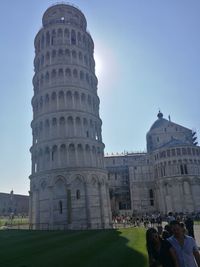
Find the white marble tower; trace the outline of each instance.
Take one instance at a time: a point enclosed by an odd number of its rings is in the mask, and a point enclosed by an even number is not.
[[[97,93],[97,79],[95,75],[94,46],[93,40],[87,30],[87,22],[82,12],[76,7],[66,4],[57,4],[47,9],[42,18],[42,27],[35,37],[35,55],[34,64],[35,74],[33,78],[34,95],[32,99],[33,114],[32,127],[33,142],[30,150],[32,158],[32,172],[30,176],[30,221],[34,228],[47,229],[80,229],[109,228],[111,218],[107,179],[107,172],[104,165],[104,146],[101,136],[101,128],[102,122],[99,116],[99,99]]]

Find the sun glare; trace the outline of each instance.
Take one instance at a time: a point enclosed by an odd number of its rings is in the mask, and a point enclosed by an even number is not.
[[[102,74],[102,62],[100,57],[96,54],[94,54],[95,64],[95,71],[97,76]]]

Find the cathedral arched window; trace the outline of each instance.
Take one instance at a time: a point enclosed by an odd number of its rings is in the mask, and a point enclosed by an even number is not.
[[[84,78],[84,72],[82,71],[80,71],[80,79],[83,80]]]
[[[181,163],[180,168],[181,174],[184,174],[184,168],[182,164]]]
[[[41,44],[41,49],[45,48],[44,47],[44,35],[42,35]]]
[[[48,31],[46,34],[46,46],[49,46],[50,44],[50,35]]]
[[[65,72],[67,77],[71,77],[71,71],[68,67]]]
[[[84,93],[82,93],[81,96],[81,102],[84,104],[86,100],[86,97]]]
[[[91,101],[91,97],[92,96],[88,95],[88,104],[91,105],[92,99]]]
[[[50,57],[50,56],[49,52],[47,52],[45,57],[46,61],[46,63],[49,63]]]
[[[81,34],[82,33],[78,32],[78,37],[77,35],[78,42],[79,46],[81,42]]]
[[[77,58],[77,54],[75,50],[73,50],[72,52],[72,56],[75,60]]]
[[[63,204],[61,200],[59,202],[59,213],[62,214],[63,212]]]
[[[152,189],[149,190],[149,191],[150,205],[153,206],[154,206],[154,193]]]
[[[71,116],[70,115],[67,119],[67,124],[69,125],[73,125],[73,117]]]
[[[74,69],[73,72],[73,77],[76,78],[78,77],[78,74],[77,69]]]
[[[52,70],[51,75],[52,79],[55,79],[56,77],[56,70],[54,70],[56,69]]]
[[[86,38],[84,34],[83,36],[83,45],[85,48],[86,44]]]
[[[45,82],[47,82],[48,84],[49,80],[49,72],[46,72],[45,77]]]
[[[72,101],[72,95],[71,91],[67,91],[66,96],[66,97],[68,101]]]
[[[188,171],[187,166],[188,165],[184,164],[184,170],[185,174],[188,174]]]
[[[89,82],[89,76],[87,72],[86,76],[86,80],[88,84]]]
[[[61,91],[59,93],[59,99],[62,99],[60,100],[64,99],[64,93],[65,92]]]
[[[54,29],[52,32],[51,43],[51,45],[54,45],[55,44],[56,32]]]
[[[44,63],[44,55],[42,55],[41,60],[41,64],[43,67]]]
[[[56,56],[56,50],[53,50],[52,53],[52,58],[54,59]]]
[[[86,55],[84,57],[84,62],[87,66],[88,64],[88,59]]]
[[[57,35],[58,37],[62,37],[63,33],[62,29],[59,28],[58,31]]]
[[[65,125],[65,118],[63,117],[62,116],[59,120],[60,125]]]
[[[52,101],[56,101],[56,93],[54,91],[51,96]]]
[[[63,71],[63,69],[59,69],[58,74],[59,78],[62,78],[64,76]]]
[[[60,49],[58,51],[58,56],[61,57],[63,56],[63,51],[64,50]]]
[[[74,30],[72,30],[71,33],[71,43],[72,45],[76,45],[76,34]]]
[[[69,38],[69,30],[66,28],[64,31],[64,36],[67,38]]]
[[[49,95],[47,93],[45,96],[45,104],[49,104]]]
[[[68,49],[65,50],[65,55],[68,57],[70,57],[70,50]]]
[[[53,146],[52,153],[52,160],[53,162],[56,158],[57,150],[57,146]]]
[[[79,60],[82,61],[83,60],[83,56],[81,52],[79,52]]]
[[[80,190],[76,190],[76,199],[79,200],[81,196],[80,194]]]

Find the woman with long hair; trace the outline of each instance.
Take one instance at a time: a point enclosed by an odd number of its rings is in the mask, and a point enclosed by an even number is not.
[[[146,242],[147,250],[149,258],[149,267],[179,267],[178,260],[176,253],[174,249],[170,243],[166,240],[163,240],[158,234],[157,230],[154,228],[149,228],[146,232]]]

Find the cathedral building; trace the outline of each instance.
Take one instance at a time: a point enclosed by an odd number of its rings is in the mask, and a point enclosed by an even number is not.
[[[104,163],[104,146],[101,135],[101,128],[102,122],[99,116],[99,98],[97,94],[97,79],[95,74],[94,45],[92,38],[87,29],[87,22],[83,13],[76,7],[66,4],[56,4],[47,9],[42,18],[42,27],[37,34],[34,41],[35,49],[34,69],[35,73],[33,79],[34,95],[32,99],[33,119],[31,124],[33,140],[32,146],[30,150],[32,159],[32,172],[30,176],[30,222],[34,228],[63,229],[79,229],[110,228],[111,218],[107,173]]]
[[[159,112],[156,120],[151,127],[146,136],[147,146],[147,152],[143,153],[129,153],[118,155],[105,156],[105,161],[108,172],[109,186],[112,214],[141,214],[157,212],[165,214],[171,211],[176,212],[200,212],[200,148],[197,144],[196,138],[196,133],[189,129],[164,118],[162,113]]]
[[[29,196],[17,194],[15,194],[13,190],[9,193],[0,193],[0,216],[20,215],[27,216],[28,214],[29,207],[28,206],[29,200]]]

